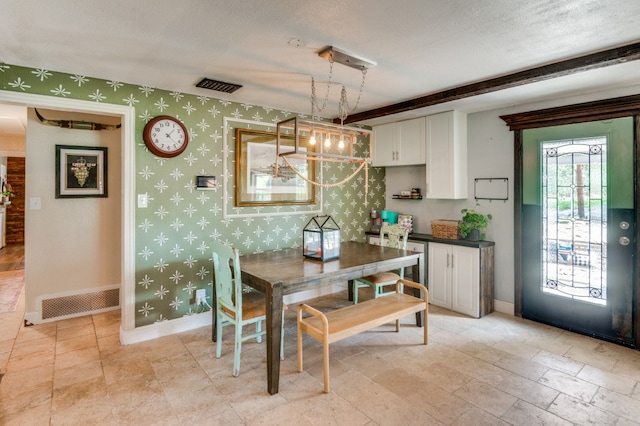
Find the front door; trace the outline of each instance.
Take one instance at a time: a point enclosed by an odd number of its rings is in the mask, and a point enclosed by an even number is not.
[[[634,181],[635,171],[633,118],[618,119],[527,130],[523,131],[523,163],[522,250],[523,268],[522,313],[523,317],[625,345],[635,346],[633,325],[635,228]]]

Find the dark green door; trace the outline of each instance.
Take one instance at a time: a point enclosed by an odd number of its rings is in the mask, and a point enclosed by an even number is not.
[[[599,338],[635,347],[633,324],[635,228],[634,181],[635,172],[633,118],[618,119],[528,130],[523,131],[523,162],[522,251],[523,267],[522,316],[527,318]]]

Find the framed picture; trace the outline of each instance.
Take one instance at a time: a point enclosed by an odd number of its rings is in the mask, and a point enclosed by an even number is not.
[[[55,198],[103,197],[107,197],[107,147],[93,147],[56,145],[56,154],[55,158],[56,164]]]
[[[308,179],[315,180],[315,161],[303,159],[289,158],[294,170],[279,157],[276,168],[276,133],[238,128],[236,132],[236,206],[243,207],[273,205],[293,205],[314,204],[316,197],[314,185],[301,178],[298,173]],[[280,152],[286,152],[293,151],[295,143],[293,136],[281,139]],[[299,147],[299,152],[309,148]]]

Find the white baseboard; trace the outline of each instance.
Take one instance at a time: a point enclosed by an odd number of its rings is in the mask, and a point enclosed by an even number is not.
[[[212,322],[211,312],[209,311],[200,314],[196,314],[168,321],[164,321],[144,326],[138,327],[132,330],[128,330],[120,329],[120,344],[125,345],[132,344],[191,330],[197,328],[207,326],[211,326]]]
[[[169,321],[165,321],[144,326],[129,330],[120,329],[120,341],[122,345],[127,345],[141,342],[206,326],[211,326],[212,322],[211,312],[209,311],[204,313],[187,316]],[[346,285],[339,285],[335,285],[288,295],[284,297],[284,303],[292,304],[329,294],[342,291],[346,288]]]
[[[502,301],[495,299],[494,300],[494,309],[495,311],[513,316],[515,315],[515,305],[512,303]]]

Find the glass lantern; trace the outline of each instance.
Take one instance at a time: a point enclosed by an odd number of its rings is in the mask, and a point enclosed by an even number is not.
[[[340,245],[341,241],[340,234],[340,228],[330,216],[315,216],[308,222],[303,231],[303,253],[305,257],[316,259],[323,261],[339,258],[340,254]]]

